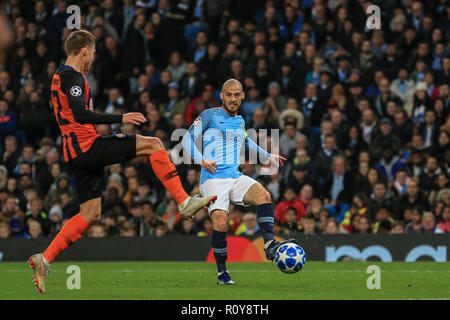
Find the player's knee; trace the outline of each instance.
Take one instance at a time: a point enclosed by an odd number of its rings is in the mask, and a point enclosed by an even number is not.
[[[162,149],[164,149],[164,146],[162,142],[159,138],[155,137],[151,137],[146,139],[148,149],[149,147],[150,153],[153,153]]]
[[[271,201],[271,194],[267,191],[265,191],[263,197],[263,198],[265,202],[266,203],[270,203]]]
[[[214,229],[221,232],[227,232],[228,230],[228,222],[226,221],[222,221],[222,220],[217,222]]]
[[[81,212],[81,214],[88,224],[90,225],[94,223],[99,222],[101,218],[101,212],[96,212],[93,211],[89,212]]]
[[[260,193],[257,201],[257,205],[268,203],[271,203],[271,194],[267,191],[263,189],[261,193]]]

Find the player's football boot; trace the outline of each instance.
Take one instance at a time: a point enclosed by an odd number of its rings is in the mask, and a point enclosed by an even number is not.
[[[183,218],[188,219],[192,219],[199,210],[203,208],[207,208],[210,204],[211,205],[217,198],[216,194],[212,196],[206,197],[204,198],[196,196],[189,197],[189,198],[185,200],[185,202],[178,206],[179,211]]]
[[[231,278],[228,271],[225,271],[218,274],[218,282],[216,282],[220,285],[235,285],[235,283]]]
[[[43,254],[35,254],[29,258],[28,262],[30,266],[34,271],[33,282],[37,291],[42,294],[46,293],[45,282],[50,270],[50,265],[44,258]]]
[[[264,249],[266,256],[267,259],[273,261],[275,258],[276,252],[281,245],[288,243],[293,243],[297,244],[297,243],[296,239],[290,239],[285,241],[279,242],[277,240],[273,239],[266,244]]]

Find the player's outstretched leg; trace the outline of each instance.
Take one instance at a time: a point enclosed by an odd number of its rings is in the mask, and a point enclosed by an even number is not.
[[[296,239],[291,239],[281,242],[274,239],[273,224],[274,226],[274,213],[270,193],[264,189],[264,187],[259,183],[254,183],[244,196],[244,203],[250,203],[256,205],[256,209],[258,225],[261,229],[264,242],[264,248],[267,260],[274,260],[276,251],[282,244],[290,242],[296,243]]]
[[[167,153],[160,139],[153,137],[147,137],[136,135],[136,156],[149,155],[150,163],[155,174],[177,202],[180,214],[187,219],[192,218],[196,212],[203,208],[206,208],[216,200],[217,196],[213,195],[205,198],[195,196],[191,197],[187,194],[182,186],[181,181],[174,165],[169,158]]]
[[[39,293],[46,293],[46,280],[50,269],[50,265],[54,260],[58,254],[68,248],[72,244],[81,238],[82,234],[87,231],[92,223],[100,219],[101,205],[101,198],[96,198],[87,201],[80,205],[81,212],[68,220],[60,231],[55,237],[47,249],[42,253],[31,256],[28,261],[30,267],[34,270],[33,281],[36,288]]]
[[[213,229],[212,240],[211,242],[218,270],[218,285],[234,285],[235,283],[231,278],[229,273],[226,267],[227,253],[227,241],[226,237],[228,228],[228,213],[223,210],[214,210],[211,214],[211,218],[213,222]]]

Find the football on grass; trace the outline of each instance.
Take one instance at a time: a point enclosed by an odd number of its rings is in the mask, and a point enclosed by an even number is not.
[[[301,270],[306,262],[306,256],[305,252],[302,247],[294,243],[288,243],[279,247],[276,253],[275,260],[274,260],[276,264],[281,271],[285,273],[295,273]]]

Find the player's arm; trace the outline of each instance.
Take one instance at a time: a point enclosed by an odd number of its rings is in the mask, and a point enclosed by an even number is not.
[[[202,152],[196,147],[195,142],[204,132],[209,126],[211,119],[211,112],[207,111],[203,111],[199,116],[193,123],[183,137],[182,141],[182,145],[185,151],[189,153],[195,164],[199,164],[209,172],[212,173],[216,172],[217,164],[213,160],[207,159],[203,156]]]
[[[269,160],[273,163],[278,166],[277,159],[282,165],[287,159],[281,156],[269,153],[256,144],[253,140],[249,138],[247,133],[244,129],[245,146],[249,148],[250,151],[255,151],[261,158],[267,160],[263,162],[265,162]]]
[[[67,96],[69,106],[76,122],[83,124],[101,124],[124,123],[130,123],[138,125],[147,121],[147,120],[141,113],[128,113],[123,115],[109,114],[102,114],[94,112],[85,108],[86,104],[85,89],[85,85],[83,77],[78,74],[68,74],[62,80],[61,85],[61,89]]]

